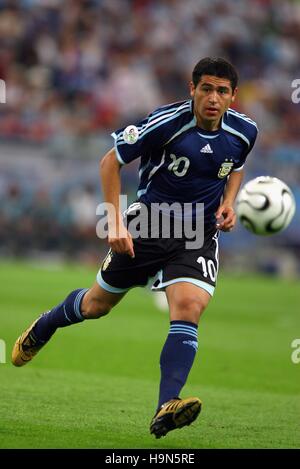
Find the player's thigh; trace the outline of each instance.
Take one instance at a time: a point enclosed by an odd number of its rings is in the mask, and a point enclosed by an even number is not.
[[[109,313],[109,312],[115,305],[119,303],[121,299],[125,296],[126,292],[118,293],[112,293],[104,289],[96,282],[94,284],[87,292],[84,296],[81,307],[81,311],[84,317],[89,318],[95,318],[103,316]]]
[[[207,306],[212,296],[204,289],[198,286],[188,282],[177,282],[166,287],[166,293],[169,305],[170,317],[170,321],[179,320],[186,321],[198,324],[201,315]]]

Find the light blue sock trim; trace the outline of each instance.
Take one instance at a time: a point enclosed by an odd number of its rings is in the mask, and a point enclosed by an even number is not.
[[[197,335],[182,331],[173,331],[175,332],[170,331],[169,334],[170,335],[179,334],[188,336],[192,337],[196,339],[198,339],[198,336]]]
[[[84,288],[86,289],[82,289],[77,295],[74,301],[74,311],[78,319],[83,321],[85,319],[82,315],[80,311],[80,305],[82,298],[84,295],[88,290],[88,288]]]
[[[170,326],[169,334],[178,334],[185,335],[191,337],[197,341],[198,339],[198,329],[197,325],[192,324],[190,325],[183,323],[177,322],[179,323],[171,323]]]
[[[172,324],[170,328],[170,330],[185,330],[189,332],[196,333],[197,333],[197,327],[188,326],[179,324]]]

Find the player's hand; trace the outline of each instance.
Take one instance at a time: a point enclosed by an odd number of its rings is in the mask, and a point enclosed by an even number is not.
[[[236,216],[233,207],[225,205],[221,205],[218,209],[216,213],[216,220],[217,218],[216,228],[222,231],[227,232],[232,231],[235,225],[236,221]]]
[[[136,257],[135,256],[133,242],[131,234],[128,231],[122,223],[117,228],[109,230],[108,242],[113,252],[121,254],[128,254],[132,258]]]

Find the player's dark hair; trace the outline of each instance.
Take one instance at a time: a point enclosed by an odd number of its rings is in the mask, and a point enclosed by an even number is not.
[[[192,80],[195,87],[196,87],[200,80],[202,75],[210,75],[215,76],[219,78],[225,78],[229,80],[231,84],[232,90],[233,92],[237,86],[238,82],[238,74],[234,66],[228,61],[222,58],[205,57],[196,64],[192,73]]]

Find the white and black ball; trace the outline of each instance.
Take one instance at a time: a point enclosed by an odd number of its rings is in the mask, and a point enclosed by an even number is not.
[[[238,195],[236,202],[236,211],[239,219],[243,226],[251,232],[258,235],[271,235],[283,231],[290,223],[295,213],[296,207],[294,195],[289,187],[284,182],[277,178],[269,176],[260,176],[246,183]]]

